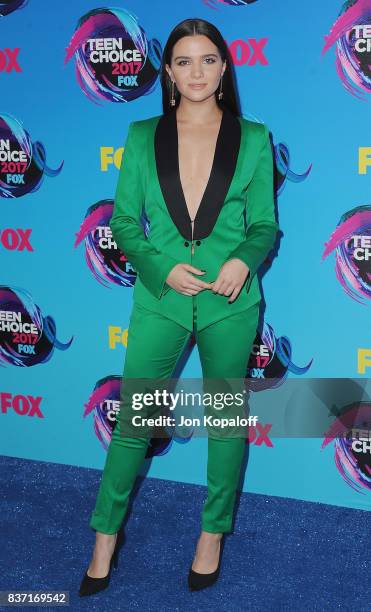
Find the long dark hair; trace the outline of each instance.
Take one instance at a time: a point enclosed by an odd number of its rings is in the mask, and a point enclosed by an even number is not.
[[[226,60],[226,69],[223,75],[222,87],[223,95],[222,101],[218,99],[219,87],[215,93],[216,104],[222,109],[227,108],[236,116],[241,116],[240,104],[237,93],[235,82],[234,68],[228,48],[219,30],[211,23],[205,20],[196,18],[192,18],[184,20],[175,26],[171,32],[164,48],[160,70],[161,74],[162,99],[163,113],[166,114],[172,109],[176,109],[180,101],[180,95],[175,85],[174,89],[175,107],[170,107],[171,87],[171,80],[166,70],[165,64],[171,65],[171,60],[174,46],[183,36],[202,35],[207,36],[215,45],[218,49],[221,56],[222,61]]]

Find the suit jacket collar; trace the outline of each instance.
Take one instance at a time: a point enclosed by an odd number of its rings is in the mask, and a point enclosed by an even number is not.
[[[234,176],[240,149],[241,139],[241,124],[238,118],[225,107],[223,114],[217,141],[210,177],[197,212],[194,222],[193,240],[207,237],[212,231],[224,202]],[[164,200],[172,219],[182,236],[188,240],[192,238],[191,220],[187,207],[180,179],[178,149],[178,138],[175,108],[168,113],[160,117],[155,130],[154,143],[155,159],[158,179]]]

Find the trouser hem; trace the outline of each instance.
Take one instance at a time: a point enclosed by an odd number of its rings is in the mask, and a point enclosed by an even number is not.
[[[94,516],[90,519],[89,527],[92,529],[108,535],[112,535],[116,534],[119,530],[121,526],[121,524],[120,524],[116,526],[113,525],[107,526],[107,522]]]
[[[219,525],[215,523],[211,524],[210,523],[202,522],[202,531],[205,531],[211,533],[229,533],[233,531],[232,525],[228,524],[219,524]]]

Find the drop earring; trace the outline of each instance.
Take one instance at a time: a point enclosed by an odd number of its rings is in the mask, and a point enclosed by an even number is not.
[[[175,96],[174,98],[175,91],[174,89],[175,85],[175,81],[171,81],[171,93],[170,106],[175,106]]]
[[[222,86],[222,82],[223,76],[222,74],[220,81],[220,87],[218,95],[218,99],[221,100],[223,97]]]

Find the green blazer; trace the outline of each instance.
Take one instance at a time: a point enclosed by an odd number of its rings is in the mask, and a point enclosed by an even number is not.
[[[256,271],[273,247],[279,226],[275,220],[273,178],[273,159],[268,126],[238,117],[224,108],[210,177],[195,219],[192,224],[187,208],[180,180],[178,158],[178,138],[175,108],[169,113],[130,123],[121,163],[110,225],[114,239],[137,273],[132,300],[145,307],[175,321],[189,330],[193,330],[193,300],[196,301],[198,330],[226,317],[245,310],[262,299]],[[215,294],[209,289],[202,290],[195,296],[187,296],[176,291],[165,282],[168,274],[177,263],[188,263],[207,272],[196,276],[207,282],[215,281],[223,263],[236,256],[247,264],[250,270],[248,277],[237,298],[229,305],[227,296]],[[149,222],[149,231],[145,232],[142,220],[143,212]]]

